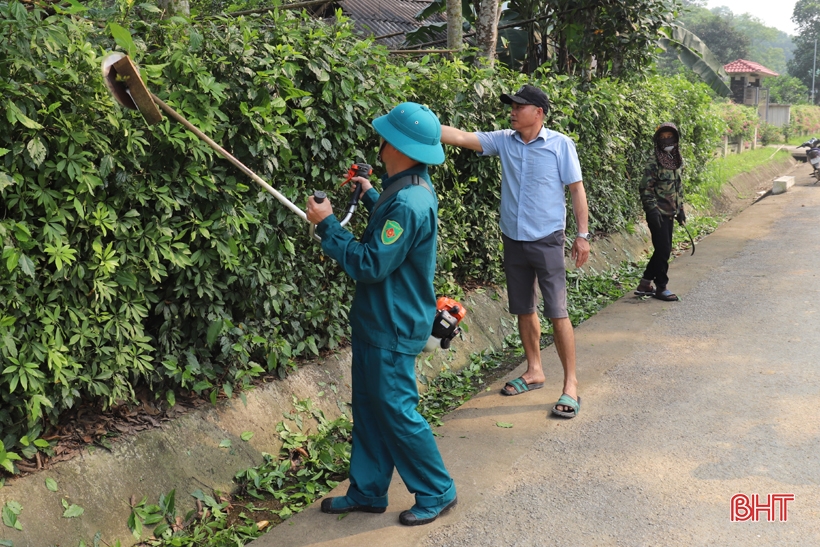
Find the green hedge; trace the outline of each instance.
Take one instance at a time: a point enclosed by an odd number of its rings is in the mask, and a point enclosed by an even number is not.
[[[726,123],[727,127],[726,132],[730,140],[735,141],[752,139],[754,133],[760,122],[758,115],[757,108],[752,106],[741,105],[731,102],[716,103],[714,107],[721,117]]]
[[[807,135],[820,133],[820,107],[812,105],[792,105],[791,110],[790,130],[791,134],[798,135]]]
[[[0,236],[4,250],[0,273],[0,427],[5,448],[19,447],[22,434],[34,438],[64,410],[88,399],[110,404],[134,399],[135,386],[143,385],[172,404],[180,389],[217,397],[221,389],[228,395],[264,372],[287,373],[295,359],[314,356],[345,341],[353,284],[308,236],[305,224],[178,124],[168,120],[149,128],[138,114],[115,106],[99,77],[104,52],[120,47],[132,50],[149,88],[300,206],[315,188],[330,191],[334,203],[341,204],[344,192],[336,188],[352,160],[375,162],[377,140],[368,122],[404,99],[426,102],[446,122],[469,130],[507,127],[507,114],[497,98],[525,81],[524,76],[499,69],[493,72],[431,57],[412,61],[390,57],[384,48],[355,36],[342,16],[331,27],[292,11],[245,18],[212,18],[192,24],[177,18],[159,22],[146,8],[108,19],[129,29],[133,39],[97,22],[76,4],[72,15],[27,11],[16,1],[0,3],[0,88],[5,116],[0,118]],[[656,78],[633,84],[604,80],[586,83],[542,73],[535,78],[554,100],[549,124],[576,137],[590,201],[593,230],[614,231],[631,223],[638,211],[637,186],[650,137],[657,123],[671,119],[681,126],[693,188],[722,131],[721,122],[710,112],[707,91],[682,79]],[[441,292],[456,293],[465,282],[500,281],[499,163],[465,151],[448,150],[448,163],[432,172],[442,202],[438,286]],[[352,222],[361,231],[364,216]]]

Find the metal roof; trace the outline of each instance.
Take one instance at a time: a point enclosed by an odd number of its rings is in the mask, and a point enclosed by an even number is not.
[[[430,0],[341,0],[339,3],[344,14],[353,19],[355,28],[365,34],[379,36],[400,32],[405,33],[413,30],[429,22],[447,22],[443,14],[437,14],[422,22],[416,20],[414,16],[430,4]],[[404,34],[379,40],[380,44],[392,49],[400,48],[404,42]],[[446,38],[446,32],[436,34],[436,38]]]

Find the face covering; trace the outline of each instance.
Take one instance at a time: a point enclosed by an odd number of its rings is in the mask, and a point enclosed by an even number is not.
[[[676,147],[673,145],[669,146],[666,146],[662,149],[666,152],[671,152]]]

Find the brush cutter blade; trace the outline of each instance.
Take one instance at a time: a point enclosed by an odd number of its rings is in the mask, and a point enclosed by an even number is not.
[[[133,110],[139,110],[148,124],[152,125],[162,121],[162,115],[153,100],[151,95],[140,76],[139,71],[129,57],[119,52],[112,52],[103,59],[102,68],[103,78],[106,86],[117,102],[124,107]]]

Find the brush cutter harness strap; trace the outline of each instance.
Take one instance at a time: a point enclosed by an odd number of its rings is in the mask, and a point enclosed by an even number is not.
[[[412,185],[422,186],[430,192],[432,193],[430,186],[422,179],[418,175],[414,174],[412,175],[408,175],[393,182],[386,190],[382,192],[371,210],[371,217],[375,214],[377,210],[386,200],[406,187]]]

